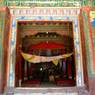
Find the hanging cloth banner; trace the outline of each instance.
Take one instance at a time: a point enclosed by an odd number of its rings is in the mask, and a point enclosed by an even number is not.
[[[29,61],[29,62],[36,57],[34,56],[36,55],[32,55],[25,53],[21,52],[21,54],[25,60]]]
[[[54,59],[56,60],[52,60],[53,64],[57,66],[59,61],[58,59]]]
[[[21,54],[25,60],[29,62],[34,63],[47,62],[53,61],[56,65],[57,63],[58,62],[54,60],[58,60],[64,58],[70,57],[70,56],[74,54],[72,53],[70,53],[57,56],[50,57],[40,56],[29,54],[21,52]]]

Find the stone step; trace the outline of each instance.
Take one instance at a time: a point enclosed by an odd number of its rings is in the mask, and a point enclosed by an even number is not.
[[[13,95],[78,95],[78,93],[31,93],[33,94],[27,93],[23,94],[19,93],[17,93]]]
[[[20,88],[8,88],[6,89],[6,93],[3,95],[90,95],[86,89],[84,88],[86,87],[62,87],[56,88],[58,87],[54,88],[49,87],[45,88],[38,88],[40,87],[36,88],[38,87],[34,88],[22,88],[18,87]]]

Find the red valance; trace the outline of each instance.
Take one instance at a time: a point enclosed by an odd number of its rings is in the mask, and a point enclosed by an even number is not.
[[[43,42],[33,45],[30,46],[29,49],[63,49],[64,47],[64,45],[59,43],[53,42]]]

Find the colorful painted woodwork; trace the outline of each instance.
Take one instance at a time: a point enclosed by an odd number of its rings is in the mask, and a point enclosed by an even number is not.
[[[9,33],[10,19],[9,11],[7,7],[1,7],[0,10],[0,92],[2,92],[3,91],[5,86],[6,86],[7,80],[7,69],[8,55],[8,47]]]
[[[93,53],[94,61],[94,73],[95,71],[95,9],[93,7],[90,12],[90,27],[91,25],[90,30],[92,33],[92,45],[93,51],[94,55]]]
[[[1,6],[4,5],[12,7],[17,7],[15,6],[20,7],[73,7],[88,6],[95,6],[95,0],[59,0],[61,1],[57,0],[27,0],[29,1],[25,0],[0,0],[0,4]]]
[[[90,19],[90,8],[89,7],[85,7],[84,9],[83,7],[82,13],[83,17],[83,21],[84,25],[82,26],[84,26],[84,30],[85,42],[86,52],[87,62],[88,66],[87,64],[88,68],[88,71],[89,77],[93,77],[95,75],[95,71],[94,67],[95,69],[94,62],[94,48],[93,39],[92,41],[93,37],[91,28]],[[88,28],[87,29],[87,27],[88,27]]]
[[[94,32],[95,28],[94,22],[95,16],[92,22],[92,20],[90,17],[92,13],[93,12],[90,12],[89,8],[85,9],[83,7],[82,11],[83,21],[83,26],[80,26],[83,28],[84,25],[83,33],[85,38],[82,39],[82,42],[80,36],[81,30],[79,26],[79,21],[80,7],[79,9],[75,8],[63,8],[64,6],[67,7],[74,6],[78,7],[86,5],[95,7],[95,0],[66,0],[66,3],[65,0],[45,0],[47,1],[41,0],[33,0],[29,1],[25,0],[0,0],[0,6],[6,5],[9,6],[12,15],[12,19],[11,24],[9,24],[10,20],[9,13],[8,9],[4,7],[0,7],[0,93],[6,84],[6,71],[7,63],[11,66],[8,67],[10,68],[8,72],[8,83],[7,83],[9,87],[13,87],[15,86],[14,81],[15,83],[15,75],[17,76],[15,73],[14,69],[15,65],[16,57],[15,53],[16,49],[16,44],[19,44],[17,43],[16,42],[17,30],[17,25],[18,21],[22,21],[41,20],[51,20],[51,21],[55,20],[59,20],[64,21],[64,20],[71,21],[73,22],[74,34],[74,42],[76,58],[76,70],[77,68],[76,75],[76,82],[78,86],[81,86],[83,83],[82,79],[83,73],[81,67],[82,69],[82,64],[81,44],[84,39],[85,41],[86,54],[87,62],[84,66],[87,65],[87,68],[89,77],[95,77],[95,30]],[[9,47],[10,45],[9,56],[9,61],[7,58],[8,48],[8,35],[11,36],[10,38],[10,42]],[[61,7],[60,9],[48,8],[49,9],[43,8],[35,8],[35,6],[38,7]],[[8,34],[9,32],[9,25],[11,26],[11,30],[10,35]],[[86,79],[87,71],[85,75],[84,73],[84,76]],[[14,7],[22,7],[18,9],[17,9]],[[86,71],[86,67],[84,67],[84,72]],[[21,71],[16,73],[20,73],[21,76]],[[24,7],[30,7],[28,8],[22,8]],[[18,70],[18,67],[15,68]],[[22,77],[20,76],[19,76],[20,79]],[[84,51],[82,52],[85,52],[85,48]],[[6,60],[4,59],[5,57],[6,59]],[[4,77],[1,76],[5,75],[4,76]],[[41,3],[38,2],[43,2]],[[93,11],[92,9],[91,11]],[[17,49],[19,49],[18,47]],[[8,60],[8,62],[6,61]],[[3,81],[4,79],[5,81]],[[29,9],[30,8],[32,9]]]
[[[21,6],[34,7],[34,6],[38,7],[36,6],[41,7],[56,7],[54,6],[58,7],[62,7],[65,6],[63,7],[72,6],[81,6],[81,0],[75,0],[77,1],[73,0],[68,0],[70,1],[64,0],[59,0],[61,1],[57,0],[27,0],[29,1],[25,0],[11,0],[13,1],[9,0],[4,0],[4,3],[8,6]]]
[[[17,21],[32,21],[34,20],[39,21],[40,19],[40,21],[44,20],[42,21],[46,20],[55,21],[53,20],[58,21],[73,21],[74,29],[74,38],[75,36],[74,41],[75,49],[76,55],[75,53],[76,57],[76,66],[77,70],[76,73],[77,77],[76,75],[77,78],[76,79],[77,83],[76,83],[78,86],[83,84],[82,77],[83,76],[82,73],[82,65],[80,65],[82,60],[81,57],[81,53],[80,42],[79,38],[80,40],[79,32],[80,34],[79,29],[79,25],[78,16],[80,12],[80,9],[78,8],[35,8],[27,9],[29,8],[23,9],[17,8],[19,9],[13,8],[15,9],[11,9],[11,14],[13,14],[12,25],[12,27],[11,38],[12,36],[11,41],[10,47],[11,45],[10,51],[10,55],[13,54],[15,56],[16,56],[15,53],[13,53],[16,48],[16,37],[17,33],[16,31]],[[15,57],[10,56],[9,55],[10,59],[11,60],[15,59],[14,60],[13,62],[12,60],[12,63],[10,63],[11,67],[12,67],[9,73],[10,73],[11,76],[9,76],[9,80],[10,80],[9,86],[13,86],[14,88],[14,80],[15,80],[14,78],[15,74],[13,70],[14,64],[11,64],[16,62]],[[23,16],[24,15],[26,16]]]

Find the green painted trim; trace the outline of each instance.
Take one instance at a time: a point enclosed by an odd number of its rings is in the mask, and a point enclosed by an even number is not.
[[[6,12],[4,11],[0,11],[0,71],[2,75],[2,69],[3,71],[2,67],[3,69],[3,35],[5,22],[5,18]]]
[[[95,77],[95,72],[94,74],[90,73],[87,75],[91,78]]]
[[[88,75],[91,76],[95,73],[93,69],[93,65],[92,58],[90,52],[90,45],[91,47],[90,43],[91,45],[90,38],[89,28],[86,27],[90,27],[88,25],[88,17],[86,13],[86,12],[83,11],[82,14],[83,14],[84,22],[84,28],[85,40],[86,46],[85,44],[86,49],[86,53],[87,61]]]
[[[95,6],[95,0],[90,1],[92,0],[2,0],[2,5],[0,2],[0,5],[13,6],[18,6],[23,7],[21,6],[28,7],[34,7],[32,6],[41,7],[70,7],[79,6],[77,7],[82,6]],[[80,5],[77,5],[78,1]]]
[[[4,4],[8,6],[28,6],[28,7],[38,6],[38,7],[44,7],[47,6],[47,7],[62,7],[65,6],[66,7],[67,6],[68,7],[68,6],[81,6],[81,0],[4,0]],[[79,4],[78,3],[79,3]],[[77,4],[78,4],[78,5]]]

